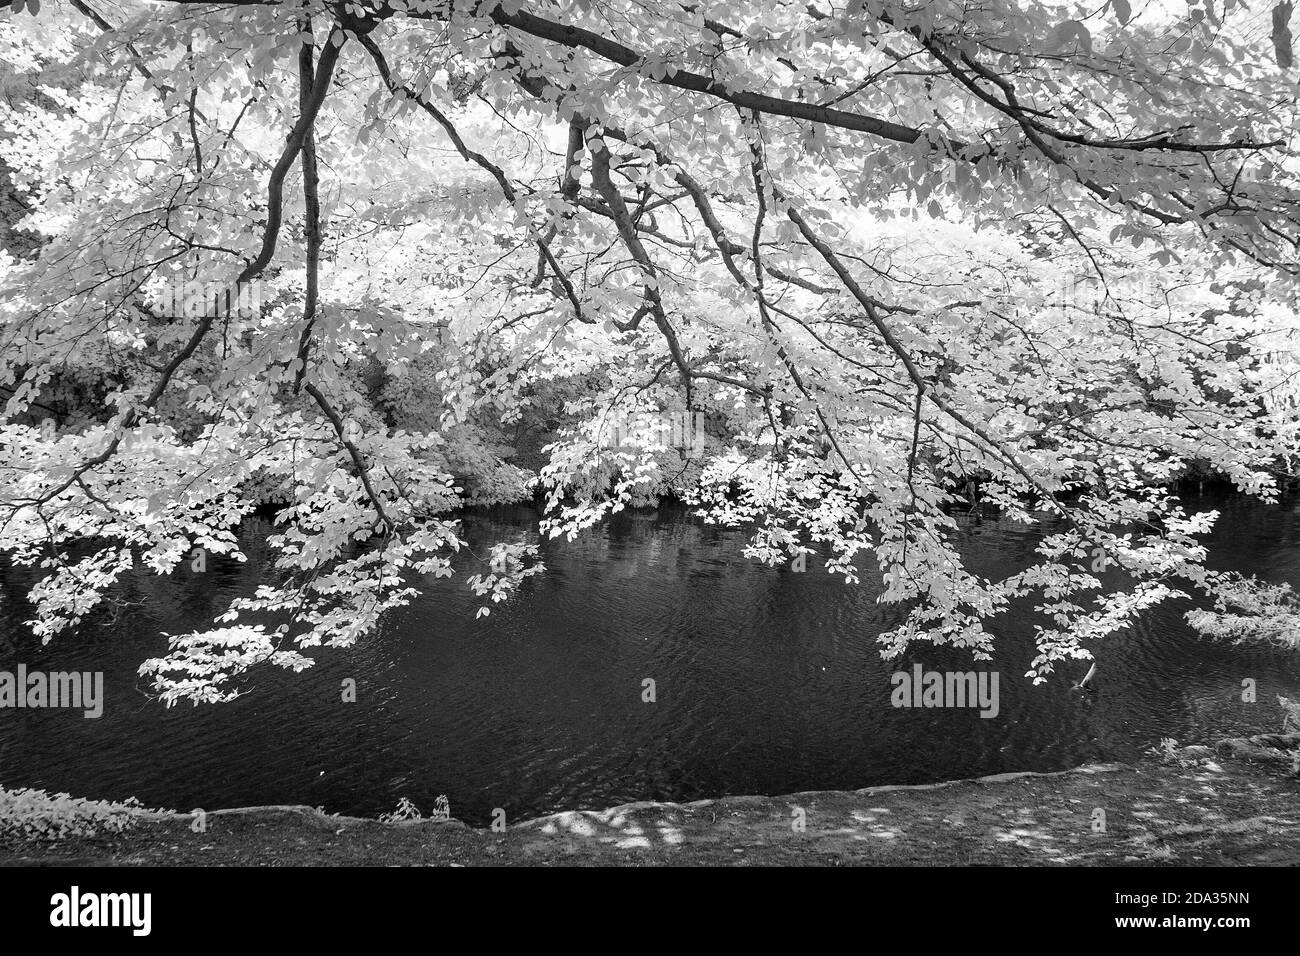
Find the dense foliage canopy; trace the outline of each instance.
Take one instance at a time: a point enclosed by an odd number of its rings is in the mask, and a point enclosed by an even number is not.
[[[1190,469],[1226,476],[1245,494],[1274,496],[1298,449],[1290,337],[1300,276],[1300,143],[1287,2],[1268,9],[1234,0],[723,2],[711,0],[388,0],[384,3],[19,0],[0,26],[0,176],[7,222],[0,233],[0,543],[12,559],[49,572],[33,592],[35,632],[48,640],[83,620],[135,562],[166,575],[199,549],[239,558],[238,523],[260,504],[277,505],[276,578],[238,601],[208,631],[171,637],[169,654],[143,667],[163,699],[224,700],[256,662],[301,669],[312,646],[349,646],[432,575],[451,575],[460,505],[540,497],[540,535],[575,535],[618,510],[672,492],[710,521],[750,528],[749,555],[775,565],[820,547],[847,582],[877,574],[908,618],[880,640],[887,654],[923,638],[988,654],[1007,602],[1031,598],[1042,613],[1035,678],[1175,593],[1204,592],[1217,604],[1193,617],[1208,632],[1296,641],[1289,592],[1208,570],[1200,535],[1215,516],[1185,512],[1168,487]],[[1044,530],[1033,566],[991,581],[966,568],[956,544],[960,520],[984,507]],[[541,567],[534,534],[484,553],[469,585],[500,600]],[[704,421],[703,442],[667,441],[668,429],[610,423]]]

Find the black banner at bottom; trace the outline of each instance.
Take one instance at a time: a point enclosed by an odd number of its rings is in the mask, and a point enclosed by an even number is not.
[[[242,934],[258,943],[319,941],[335,946],[401,934],[428,933],[435,919],[445,928],[462,927],[496,943],[512,934],[566,933],[586,937],[611,931],[630,942],[649,934],[707,931],[711,924],[731,941],[770,932],[777,923],[815,939],[822,932],[856,923],[856,932],[907,927],[905,937],[920,933],[927,948],[950,941],[962,945],[1024,941],[1109,939],[1164,940],[1180,945],[1195,935],[1222,944],[1258,930],[1285,931],[1294,920],[1282,908],[1294,900],[1294,877],[1285,869],[1065,868],[727,869],[629,868],[613,873],[587,868],[437,868],[146,868],[0,867],[0,915],[7,938],[46,936],[79,945],[216,942],[215,933],[230,945]]]

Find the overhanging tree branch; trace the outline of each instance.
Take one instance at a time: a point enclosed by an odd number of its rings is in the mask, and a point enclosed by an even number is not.
[[[243,268],[233,283],[236,291],[263,271],[274,257],[282,222],[284,181],[300,151],[325,99],[345,38],[341,28],[334,26],[319,59],[311,95],[287,137],[278,160],[272,169],[267,184],[268,204],[267,219],[258,253]],[[191,335],[179,351],[164,367],[159,378],[144,400],[123,414],[115,435],[103,451],[78,465],[70,476],[50,490],[32,499],[11,502],[11,506],[40,505],[52,500],[71,487],[87,472],[110,459],[120,446],[122,433],[134,426],[139,419],[142,410],[152,409],[162,397],[179,368],[193,356],[219,316],[205,313]]]

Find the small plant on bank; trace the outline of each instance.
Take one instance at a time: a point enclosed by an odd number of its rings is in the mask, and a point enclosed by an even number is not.
[[[393,823],[405,821],[422,819],[422,811],[408,798],[404,796],[399,799],[397,807],[394,811],[378,816],[379,821],[385,823]]]
[[[394,823],[426,819],[419,808],[408,797],[401,797],[395,810],[389,813],[381,814],[378,818],[381,823]],[[450,820],[450,809],[448,797],[444,794],[436,798],[433,810],[427,820]]]
[[[450,808],[448,796],[444,794],[437,797],[431,819],[442,820],[450,820]]]
[[[1149,748],[1145,753],[1169,764],[1175,764],[1181,767],[1195,766],[1198,762],[1198,758],[1185,752],[1176,739],[1167,737],[1161,739],[1160,743],[1156,746]]]

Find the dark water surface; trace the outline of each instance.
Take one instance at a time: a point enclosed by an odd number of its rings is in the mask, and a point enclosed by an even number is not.
[[[209,561],[207,574],[193,574],[186,563],[169,578],[134,575],[124,593],[136,605],[110,622],[105,615],[43,648],[22,628],[30,570],[0,570],[0,669],[104,671],[106,705],[100,720],[63,710],[0,710],[0,782],[181,809],[298,802],[365,816],[387,811],[406,795],[427,813],[440,793],[448,795],[453,815],[481,826],[499,806],[511,822],[561,809],[596,808],[642,799],[676,800],[932,781],[1016,770],[1057,770],[1096,760],[1129,760],[1166,736],[1188,742],[1233,732],[1277,730],[1282,721],[1275,694],[1300,695],[1300,655],[1228,646],[1197,639],[1181,620],[1188,603],[1164,605],[1094,650],[1101,664],[1090,695],[1069,689],[1086,668],[1072,662],[1045,686],[1023,678],[1034,653],[1029,618],[995,621],[1000,643],[995,661],[974,666],[1000,672],[1000,714],[983,720],[975,710],[892,708],[890,674],[919,662],[929,669],[972,669],[968,655],[918,644],[902,662],[881,662],[875,637],[898,620],[898,610],[876,605],[876,583],[845,585],[810,558],[807,574],[766,568],[741,558],[744,533],[702,526],[679,511],[627,514],[573,542],[545,543],[547,571],[485,619],[474,620],[479,601],[458,578],[427,582],[427,593],[354,649],[313,652],[319,664],[299,676],[263,668],[247,697],[224,706],[164,708],[138,691],[138,663],[165,651],[164,633],[198,628],[270,573],[253,544],[266,527],[249,527],[250,563]],[[1206,496],[1188,505],[1221,508],[1214,564],[1300,585],[1300,511],[1294,501],[1276,507]],[[1040,532],[989,522],[968,529],[968,554],[981,574],[1007,574],[1026,563]],[[526,509],[467,517],[464,528],[474,550],[529,534]],[[1241,703],[1241,682],[1256,679],[1259,703]],[[341,702],[343,679],[357,681],[358,702]],[[642,680],[656,683],[657,703],[642,702]]]

